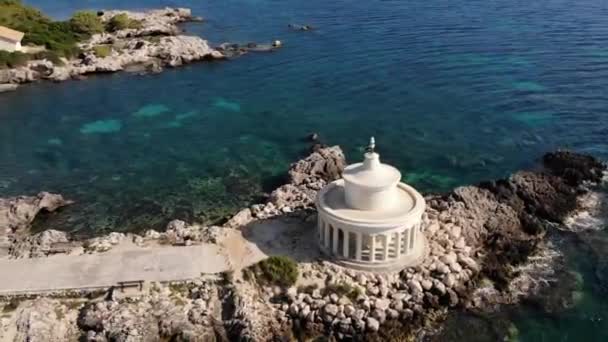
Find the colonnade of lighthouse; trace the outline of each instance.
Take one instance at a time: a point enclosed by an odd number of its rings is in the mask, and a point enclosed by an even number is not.
[[[393,167],[380,162],[379,155],[374,151],[375,143],[373,138],[362,163],[350,165],[344,171],[343,178],[329,184],[319,192],[316,203],[318,211],[318,239],[321,250],[326,254],[345,266],[372,271],[391,270],[415,265],[421,261],[426,251],[426,240],[421,232],[421,223],[426,204],[422,196],[413,187],[401,182],[401,173]]]

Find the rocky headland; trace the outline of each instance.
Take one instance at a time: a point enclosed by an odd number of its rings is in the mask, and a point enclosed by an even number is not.
[[[137,28],[129,28],[94,34],[88,39],[78,44],[81,53],[76,58],[70,59],[63,58],[60,64],[47,59],[29,61],[25,66],[0,70],[0,92],[14,90],[21,84],[44,80],[48,80],[57,82],[72,79],[80,80],[90,74],[128,71],[141,73],[152,72],[160,72],[166,67],[175,67],[201,60],[214,60],[236,57],[251,51],[272,51],[278,47],[275,43],[267,44],[250,43],[245,45],[224,43],[216,47],[210,46],[208,42],[200,37],[186,34],[178,24],[195,21],[202,21],[200,17],[193,16],[190,9],[182,8],[167,8],[143,12],[123,11],[108,11],[98,12],[101,23],[106,24],[116,16],[125,15],[131,20],[138,23]]]
[[[336,147],[318,147],[307,157],[293,164],[288,172],[288,182],[273,192],[266,203],[254,205],[239,212],[222,227],[209,227],[177,221],[171,222],[165,232],[146,231],[143,235],[115,233],[83,241],[74,241],[67,233],[56,231],[27,234],[28,227],[39,210],[51,211],[69,203],[59,196],[42,193],[37,196],[4,199],[0,201],[0,224],[7,227],[2,246],[4,258],[44,258],[56,253],[66,253],[74,256],[108,252],[128,244],[138,248],[158,246],[223,245],[234,255],[254,245],[265,255],[287,255],[297,262],[297,281],[293,284],[285,285],[259,282],[251,273],[251,265],[260,260],[246,256],[228,258],[230,266],[225,272],[176,283],[151,283],[134,295],[125,295],[111,288],[100,291],[60,291],[45,294],[3,295],[3,315],[0,321],[0,340],[13,341],[157,341],[164,340],[187,341],[255,341],[304,339],[321,335],[350,340],[441,340],[450,328],[442,329],[442,322],[456,311],[462,317],[491,312],[501,306],[516,304],[523,300],[538,300],[548,310],[559,310],[573,303],[576,277],[563,274],[563,258],[552,238],[560,230],[581,232],[585,229],[572,223],[582,210],[592,211],[605,206],[592,189],[606,179],[606,165],[592,157],[564,151],[545,154],[538,170],[517,172],[508,178],[459,188],[447,194],[428,195],[423,231],[429,242],[430,254],[420,266],[390,273],[375,274],[345,269],[325,260],[316,252],[314,199],[317,191],[330,181],[339,178],[346,163],[342,149]],[[512,337],[507,324],[495,337],[502,340]],[[601,240],[586,238],[592,249],[600,250]],[[235,237],[243,237],[253,245],[242,244]],[[599,268],[598,277],[606,274]]]

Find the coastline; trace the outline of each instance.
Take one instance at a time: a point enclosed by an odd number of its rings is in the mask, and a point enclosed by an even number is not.
[[[19,85],[44,80],[59,82],[70,80],[83,80],[87,75],[125,71],[140,73],[159,73],[165,68],[171,68],[203,60],[224,60],[239,56],[249,52],[266,52],[275,50],[279,46],[251,43],[244,45],[225,43],[213,48],[204,38],[185,34],[179,25],[184,23],[203,20],[199,17],[193,16],[189,8],[167,8],[140,12],[121,10],[100,11],[100,21],[105,24],[117,15],[126,15],[129,19],[141,23],[141,27],[94,34],[88,39],[77,45],[82,51],[77,58],[67,60],[63,57],[61,65],[46,59],[28,61],[26,65],[14,68],[0,69],[0,93],[17,90]]]
[[[158,283],[137,296],[137,303],[121,297],[104,300],[84,300],[80,294],[58,292],[35,300],[24,299],[2,328],[12,327],[16,319],[34,311],[56,311],[58,306],[64,317],[86,316],[84,322],[49,316],[47,324],[65,326],[59,331],[72,333],[92,341],[116,334],[138,340],[189,335],[194,330],[202,337],[220,329],[209,321],[220,319],[223,333],[228,338],[264,340],[279,336],[329,334],[339,339],[365,336],[369,340],[386,338],[397,331],[406,336],[419,336],[433,332],[453,309],[487,313],[500,305],[517,304],[521,299],[536,295],[551,286],[552,269],[559,267],[560,255],[547,237],[554,225],[563,223],[580,209],[580,201],[589,191],[589,184],[600,182],[605,165],[592,158],[567,152],[550,153],[544,157],[544,171],[521,171],[507,179],[458,188],[448,194],[427,196],[429,207],[425,216],[425,234],[430,241],[431,255],[421,266],[399,272],[377,275],[345,269],[323,260],[308,244],[315,216],[313,205],[315,193],[329,181],[338,178],[345,164],[344,156],[339,147],[319,148],[308,157],[293,164],[289,171],[289,182],[273,192],[268,203],[254,205],[241,211],[223,227],[205,227],[174,220],[164,233],[149,231],[142,235],[114,233],[85,241],[73,241],[64,232],[48,231],[29,236],[27,229],[34,210],[56,210],[66,200],[44,194],[34,197],[9,200],[29,204],[29,211],[14,210],[10,212],[28,212],[26,221],[14,217],[8,251],[12,258],[55,258],[46,254],[58,245],[73,259],[81,255],[118,252],[124,248],[145,249],[154,247],[177,248],[181,246],[220,246],[230,267],[217,278],[205,277],[181,283],[179,291]],[[241,270],[267,255],[288,254],[298,262],[301,276],[296,287],[260,286],[242,277]],[[153,308],[167,313],[150,320],[136,313],[143,308]],[[336,283],[361,290],[356,297],[337,292]],[[159,323],[173,326],[167,331],[142,331],[142,327]],[[201,319],[192,321],[189,317],[166,315],[176,311],[197,312]],[[110,316],[126,311],[131,319],[127,322],[112,321]],[[222,311],[224,306],[232,306],[234,310]],[[65,300],[79,304],[66,305]]]

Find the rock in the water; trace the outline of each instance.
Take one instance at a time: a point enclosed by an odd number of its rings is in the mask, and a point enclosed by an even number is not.
[[[17,84],[10,84],[6,83],[4,84],[0,84],[0,93],[12,91],[14,91],[20,86]]]
[[[72,202],[64,199],[61,195],[53,194],[46,192],[42,192],[35,196],[23,196],[11,198],[0,198],[0,229],[5,230],[0,232],[0,237],[7,233],[13,233],[27,229],[38,213],[43,210],[50,212],[54,211],[61,207],[71,204]]]

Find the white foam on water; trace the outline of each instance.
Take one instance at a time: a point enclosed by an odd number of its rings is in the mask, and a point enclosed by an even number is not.
[[[589,230],[600,230],[604,228],[607,222],[608,214],[608,197],[605,192],[591,191],[579,197],[578,204],[580,209],[565,220],[565,226],[569,231],[578,232]]]
[[[509,286],[512,292],[516,296],[523,296],[538,292],[542,288],[548,286],[552,282],[556,281],[555,272],[555,263],[563,256],[553,243],[550,241],[540,246],[538,252],[528,258],[527,262],[515,268],[519,275],[511,281]]]

